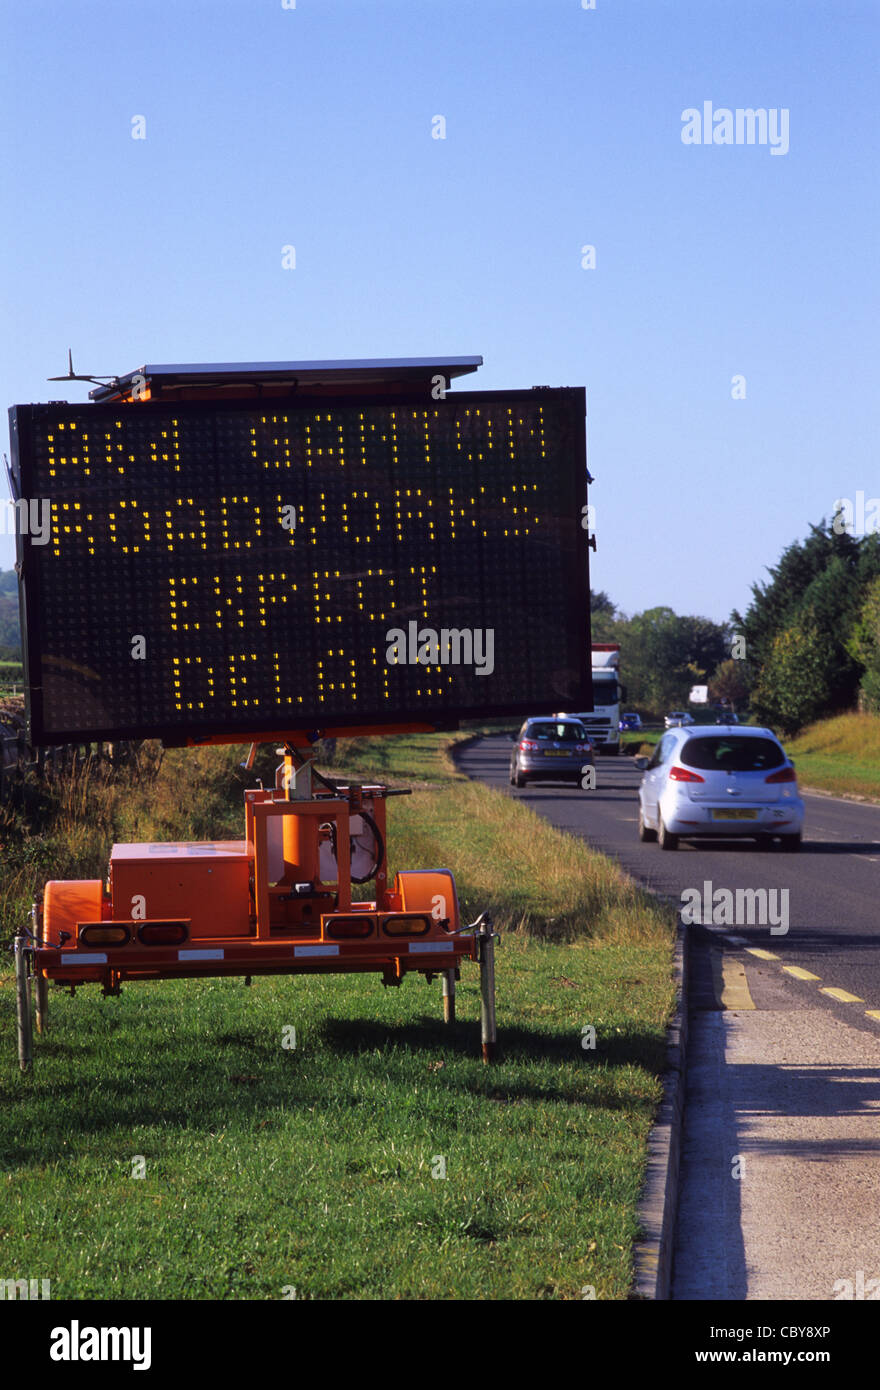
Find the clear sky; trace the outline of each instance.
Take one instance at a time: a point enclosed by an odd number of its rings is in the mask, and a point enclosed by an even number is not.
[[[87,398],[88,386],[47,384],[73,346],[76,370],[111,375],[146,363],[482,354],[486,363],[467,388],[584,385],[598,545],[592,580],[629,613],[659,604],[721,620],[748,603],[750,583],[841,496],[880,495],[878,460],[878,143],[880,4],[875,0],[596,0],[592,11],[575,0],[295,0],[57,0],[6,0],[1,6],[3,185],[0,375],[6,403]],[[726,107],[788,111],[788,145],[683,144],[683,110]],[[0,535],[0,566],[14,562],[14,538]],[[282,268],[282,247],[295,246],[296,269]],[[595,269],[581,267],[584,245],[595,245]],[[445,139],[431,138],[436,115],[446,119]],[[745,378],[745,399],[733,399],[733,377]]]

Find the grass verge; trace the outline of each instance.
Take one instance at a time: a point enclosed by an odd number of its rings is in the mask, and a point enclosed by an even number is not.
[[[786,742],[786,750],[796,761],[798,780],[801,785],[828,791],[842,795],[854,795],[880,801],[880,718],[872,715],[849,713],[819,722],[805,729],[795,738]]]
[[[445,756],[446,737],[341,742],[333,770],[414,785],[418,792],[388,804],[392,867],[453,866],[467,915],[489,906],[504,934],[497,960],[500,1063],[488,1069],[479,1062],[477,968],[463,969],[455,1026],[442,1025],[439,987],[411,977],[398,991],[365,977],[276,978],[129,984],[117,1000],[84,989],[74,998],[51,991],[51,1032],[37,1043],[35,1069],[23,1078],[15,1066],[11,972],[6,964],[0,994],[0,1262],[9,1277],[51,1277],[53,1298],[280,1298],[293,1287],[299,1298],[580,1298],[589,1287],[601,1298],[627,1297],[647,1136],[660,1092],[671,998],[671,917],[615,867],[498,793],[463,780]],[[199,838],[241,834],[239,750],[174,751],[134,792],[105,781],[59,793],[7,843],[4,900],[6,927],[48,874],[102,875],[112,839]],[[271,776],[271,753],[255,771]]]

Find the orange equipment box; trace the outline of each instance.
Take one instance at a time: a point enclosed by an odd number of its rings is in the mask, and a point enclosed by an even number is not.
[[[254,855],[246,841],[217,841],[202,843],[181,842],[114,844],[110,859],[112,917],[117,920],[191,919],[190,939],[248,937],[252,931],[250,878]]]

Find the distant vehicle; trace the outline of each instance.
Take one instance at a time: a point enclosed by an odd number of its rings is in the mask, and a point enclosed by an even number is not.
[[[777,841],[783,850],[794,852],[801,849],[804,804],[799,794],[794,765],[771,730],[744,725],[721,733],[716,725],[691,728],[675,727],[662,736],[651,759],[637,758],[634,765],[644,773],[639,790],[638,832],[640,841],[658,841],[662,850],[677,850],[680,838],[727,837],[751,837],[763,847]]]
[[[593,643],[592,648],[592,711],[560,713],[557,717],[578,719],[584,724],[595,748],[601,753],[618,754],[620,750],[620,703],[627,698],[625,689],[619,679],[620,643]]]
[[[729,726],[738,725],[740,722],[737,715],[729,710],[720,709],[715,711],[716,719],[716,724]]]
[[[694,724],[694,718],[688,711],[672,711],[665,716],[664,724],[666,729]]]
[[[637,712],[630,712],[622,714],[619,724],[619,731],[632,730],[641,730],[642,726],[642,722]]]
[[[577,719],[559,716],[544,716],[526,720],[514,741],[509,774],[511,785],[521,788],[531,781],[573,781],[580,785],[584,765],[595,766],[592,742],[583,724]]]

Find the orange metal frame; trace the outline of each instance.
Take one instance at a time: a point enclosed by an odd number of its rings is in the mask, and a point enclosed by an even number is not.
[[[398,985],[407,973],[436,974],[458,970],[462,959],[479,960],[478,938],[462,934],[454,879],[448,870],[397,873],[390,890],[387,883],[385,786],[377,784],[317,791],[299,800],[286,789],[246,790],[244,841],[113,846],[108,892],[99,881],[52,881],[46,886],[33,961],[36,973],[74,988],[85,983],[102,983],[105,993],[117,993],[122,980],[295,973],[378,972],[386,985]],[[352,901],[350,824],[359,817],[358,834],[368,822],[377,850],[373,901]],[[295,781],[290,753],[285,759],[285,787]],[[321,868],[321,846],[329,841],[334,851]],[[335,863],[335,880],[322,880],[328,862]]]

